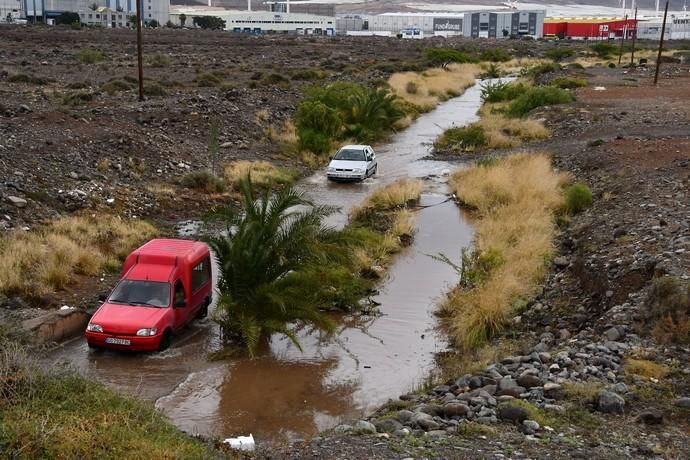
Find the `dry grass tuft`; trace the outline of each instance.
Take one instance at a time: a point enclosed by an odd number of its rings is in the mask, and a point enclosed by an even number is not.
[[[510,317],[513,306],[518,300],[527,297],[544,276],[553,248],[553,240],[556,232],[553,213],[563,205],[562,186],[570,177],[553,171],[549,157],[543,154],[534,155],[520,154],[504,158],[488,166],[478,166],[458,172],[451,177],[451,184],[459,199],[466,205],[476,210],[480,219],[477,226],[475,248],[480,254],[489,253],[500,255],[501,263],[490,272],[482,283],[469,290],[457,289],[450,295],[443,309],[452,313],[453,337],[458,345],[465,349],[472,349],[482,344],[502,329]]]
[[[225,169],[225,178],[228,183],[237,188],[241,180],[249,175],[251,176],[252,183],[257,186],[268,186],[276,184],[288,184],[293,182],[297,176],[296,172],[286,168],[279,168],[268,162],[264,161],[253,161],[242,160],[229,164]]]
[[[525,142],[547,138],[551,132],[540,122],[530,119],[520,119],[510,118],[496,114],[487,114],[482,116],[478,123],[484,130],[488,149],[498,149],[516,147]]]
[[[266,134],[271,142],[282,145],[296,145],[298,141],[298,136],[295,124],[290,119],[281,126],[277,128],[270,126],[266,129]]]
[[[466,89],[474,84],[476,78],[481,72],[481,67],[476,64],[452,64],[444,68],[432,68],[421,73],[415,72],[408,72],[396,73],[391,76],[388,82],[394,94],[417,107],[422,111],[429,111],[441,102],[449,98],[461,95]]]
[[[405,207],[411,203],[418,201],[423,187],[422,180],[405,178],[396,181],[385,187],[376,190],[368,199],[364,206],[370,206],[380,210],[386,210]]]
[[[666,366],[646,359],[627,359],[624,368],[626,376],[631,376],[635,375],[640,377],[653,378],[658,380],[664,378],[670,373],[670,369]]]
[[[156,235],[156,228],[144,221],[124,221],[114,216],[100,216],[96,217],[71,217],[58,220],[35,232],[27,233],[15,233],[3,239],[0,243],[0,292],[7,295],[22,295],[28,297],[37,297],[66,288],[73,283],[78,275],[95,276],[112,257],[121,260],[133,249],[142,242]]]

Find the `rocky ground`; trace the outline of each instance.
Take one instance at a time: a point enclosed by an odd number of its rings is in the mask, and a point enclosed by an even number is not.
[[[592,186],[595,206],[563,226],[558,242],[559,251],[546,282],[496,344],[511,342],[519,351],[473,373],[458,373],[428,390],[400,396],[369,418],[344,425],[314,440],[262,453],[270,458],[688,458],[690,454],[690,350],[685,322],[670,323],[669,296],[663,288],[670,279],[682,287],[673,294],[681,318],[690,312],[687,290],[690,270],[690,70],[688,66],[666,66],[659,87],[652,86],[650,69],[589,70],[590,87],[578,91],[578,101],[570,106],[547,109],[541,115],[554,133],[552,139],[528,149],[552,151],[556,166]]]

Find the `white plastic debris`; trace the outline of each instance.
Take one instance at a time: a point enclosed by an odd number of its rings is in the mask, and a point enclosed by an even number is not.
[[[60,309],[61,310],[70,310],[73,308],[67,305],[63,305]]]
[[[596,86],[595,88],[594,86],[594,91],[605,91],[606,89],[605,87],[601,86]]]
[[[255,448],[255,441],[251,432],[249,436],[240,436],[232,438],[228,438],[223,441],[224,443],[229,444],[231,448],[246,451],[253,451]]]

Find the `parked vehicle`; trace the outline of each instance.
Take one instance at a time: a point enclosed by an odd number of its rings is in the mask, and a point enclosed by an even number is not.
[[[372,147],[368,145],[347,145],[343,147],[332,157],[327,169],[327,175],[328,179],[336,181],[360,181],[377,174],[377,161],[375,153]]]
[[[170,346],[173,334],[197,317],[206,317],[211,302],[213,285],[209,247],[204,243],[186,240],[166,239],[154,239],[132,252],[125,260],[119,282],[90,320],[85,333],[89,347],[137,351],[163,350]]]

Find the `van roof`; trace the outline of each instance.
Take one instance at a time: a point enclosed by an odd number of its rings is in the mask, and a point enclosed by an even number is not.
[[[153,239],[132,252],[131,256],[135,257],[134,264],[166,266],[169,267],[184,263],[191,264],[195,263],[200,259],[209,255],[209,249],[207,245],[203,243],[189,240],[167,239]]]

